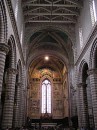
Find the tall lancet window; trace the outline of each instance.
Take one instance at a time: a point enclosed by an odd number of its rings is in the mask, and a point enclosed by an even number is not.
[[[94,25],[97,20],[96,8],[95,1],[96,0],[90,0],[90,11],[91,15],[92,25]]]
[[[51,82],[47,79],[45,79],[42,83],[42,113],[51,113]]]

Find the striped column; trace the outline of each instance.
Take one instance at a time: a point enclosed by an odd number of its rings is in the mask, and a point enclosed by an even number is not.
[[[1,100],[2,86],[3,80],[4,68],[5,64],[6,54],[8,53],[9,49],[8,45],[4,44],[5,43],[0,43],[0,123],[1,121],[1,110],[2,112],[1,108],[2,110],[1,105]]]
[[[3,77],[4,71],[5,61],[6,57],[6,53],[8,53],[9,49],[8,45],[4,44],[5,43],[0,43],[0,100],[1,102],[1,97],[2,87]]]
[[[13,126],[16,127],[20,127],[19,124],[19,119],[20,113],[19,109],[21,102],[20,98],[21,99],[20,91],[21,93],[21,88],[22,84],[21,83],[17,83],[16,86],[17,87],[16,92],[17,93],[15,99],[16,97],[16,100],[14,108],[14,113]]]
[[[13,114],[14,100],[15,87],[16,75],[16,71],[17,73],[16,69],[11,68],[10,67],[7,71],[6,85],[5,96],[5,100],[3,112],[2,129],[3,127],[5,130],[6,127],[11,128],[12,126]]]
[[[92,97],[93,113],[94,117],[95,130],[97,130],[97,69],[92,69],[88,71],[88,73],[90,80],[91,93]]]
[[[25,122],[26,118],[25,120],[26,112],[26,108],[25,107],[26,103],[25,105],[26,94],[25,96],[26,93],[24,89],[24,95],[23,93],[24,101],[24,105],[23,103],[24,108],[23,113],[23,125],[25,125]]]
[[[21,85],[20,96],[21,94],[20,102],[21,102],[19,110],[20,112],[19,121],[20,119],[19,124],[19,126],[22,126],[23,124],[23,116],[24,104],[24,100],[23,93],[24,95],[23,90],[23,85]]]
[[[82,118],[81,109],[81,105],[82,105],[80,101],[81,99],[80,89],[80,85],[78,85],[77,90],[77,106],[78,118],[79,128],[81,128],[82,124]]]
[[[80,108],[81,120],[81,124],[82,126],[81,127],[87,128],[88,126],[88,113],[87,100],[86,86],[86,84],[82,83],[81,83],[77,86],[79,86],[79,89],[80,93],[79,91],[80,96],[79,94],[80,98]]]
[[[23,118],[23,125],[25,125],[26,121],[25,123],[26,117],[26,93],[24,89],[24,105]]]
[[[23,106],[24,110],[23,111],[23,125],[25,125],[26,117],[26,98],[27,94],[26,91],[27,93],[26,84],[26,77],[25,79],[26,75],[26,70],[24,65],[22,68],[22,74],[23,88]]]

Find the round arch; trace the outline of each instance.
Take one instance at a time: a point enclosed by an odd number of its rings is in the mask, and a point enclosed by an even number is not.
[[[45,53],[49,55],[54,55],[55,57],[59,57],[60,60],[61,58],[61,60],[66,66],[68,69],[67,65],[69,65],[69,61],[68,61],[67,57],[62,54],[58,52],[56,54],[56,51],[52,50],[48,50],[45,52],[41,50],[40,51],[39,50],[37,54],[37,52],[30,56],[27,63],[27,66],[29,66],[33,60],[41,56],[44,56],[45,54]]]
[[[0,29],[0,44],[3,43],[7,44],[7,19],[5,7],[4,2],[5,1],[1,0],[0,3],[0,20],[1,24]]]
[[[87,63],[84,58],[80,64],[78,76],[78,83],[82,83],[86,81],[86,77],[89,75],[87,75],[88,65]]]
[[[96,68],[97,68],[97,38],[96,38],[93,43],[90,54],[90,58],[89,65],[89,69]]]

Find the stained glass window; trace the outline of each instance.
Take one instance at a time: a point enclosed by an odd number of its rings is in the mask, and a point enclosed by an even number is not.
[[[51,82],[47,79],[45,79],[42,83],[42,113],[51,113]]]

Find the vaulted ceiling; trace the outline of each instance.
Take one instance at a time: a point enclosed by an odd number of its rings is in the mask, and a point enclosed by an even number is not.
[[[54,65],[56,62],[57,69],[58,67],[61,71],[63,67],[64,69],[64,65],[73,64],[73,51],[72,47],[74,42],[75,41],[71,40],[75,38],[75,28],[74,30],[75,25],[80,14],[80,11],[83,5],[83,0],[22,0],[22,5],[24,18],[25,28],[25,36],[27,55],[26,53],[28,67],[32,62],[33,69],[34,65],[40,61],[41,62],[37,65],[41,68],[47,67],[48,68],[53,68],[51,67],[56,65]],[[47,54],[52,58],[49,59],[53,60],[48,62],[50,64],[46,64],[43,59],[43,57]],[[34,62],[33,60],[34,58]]]

